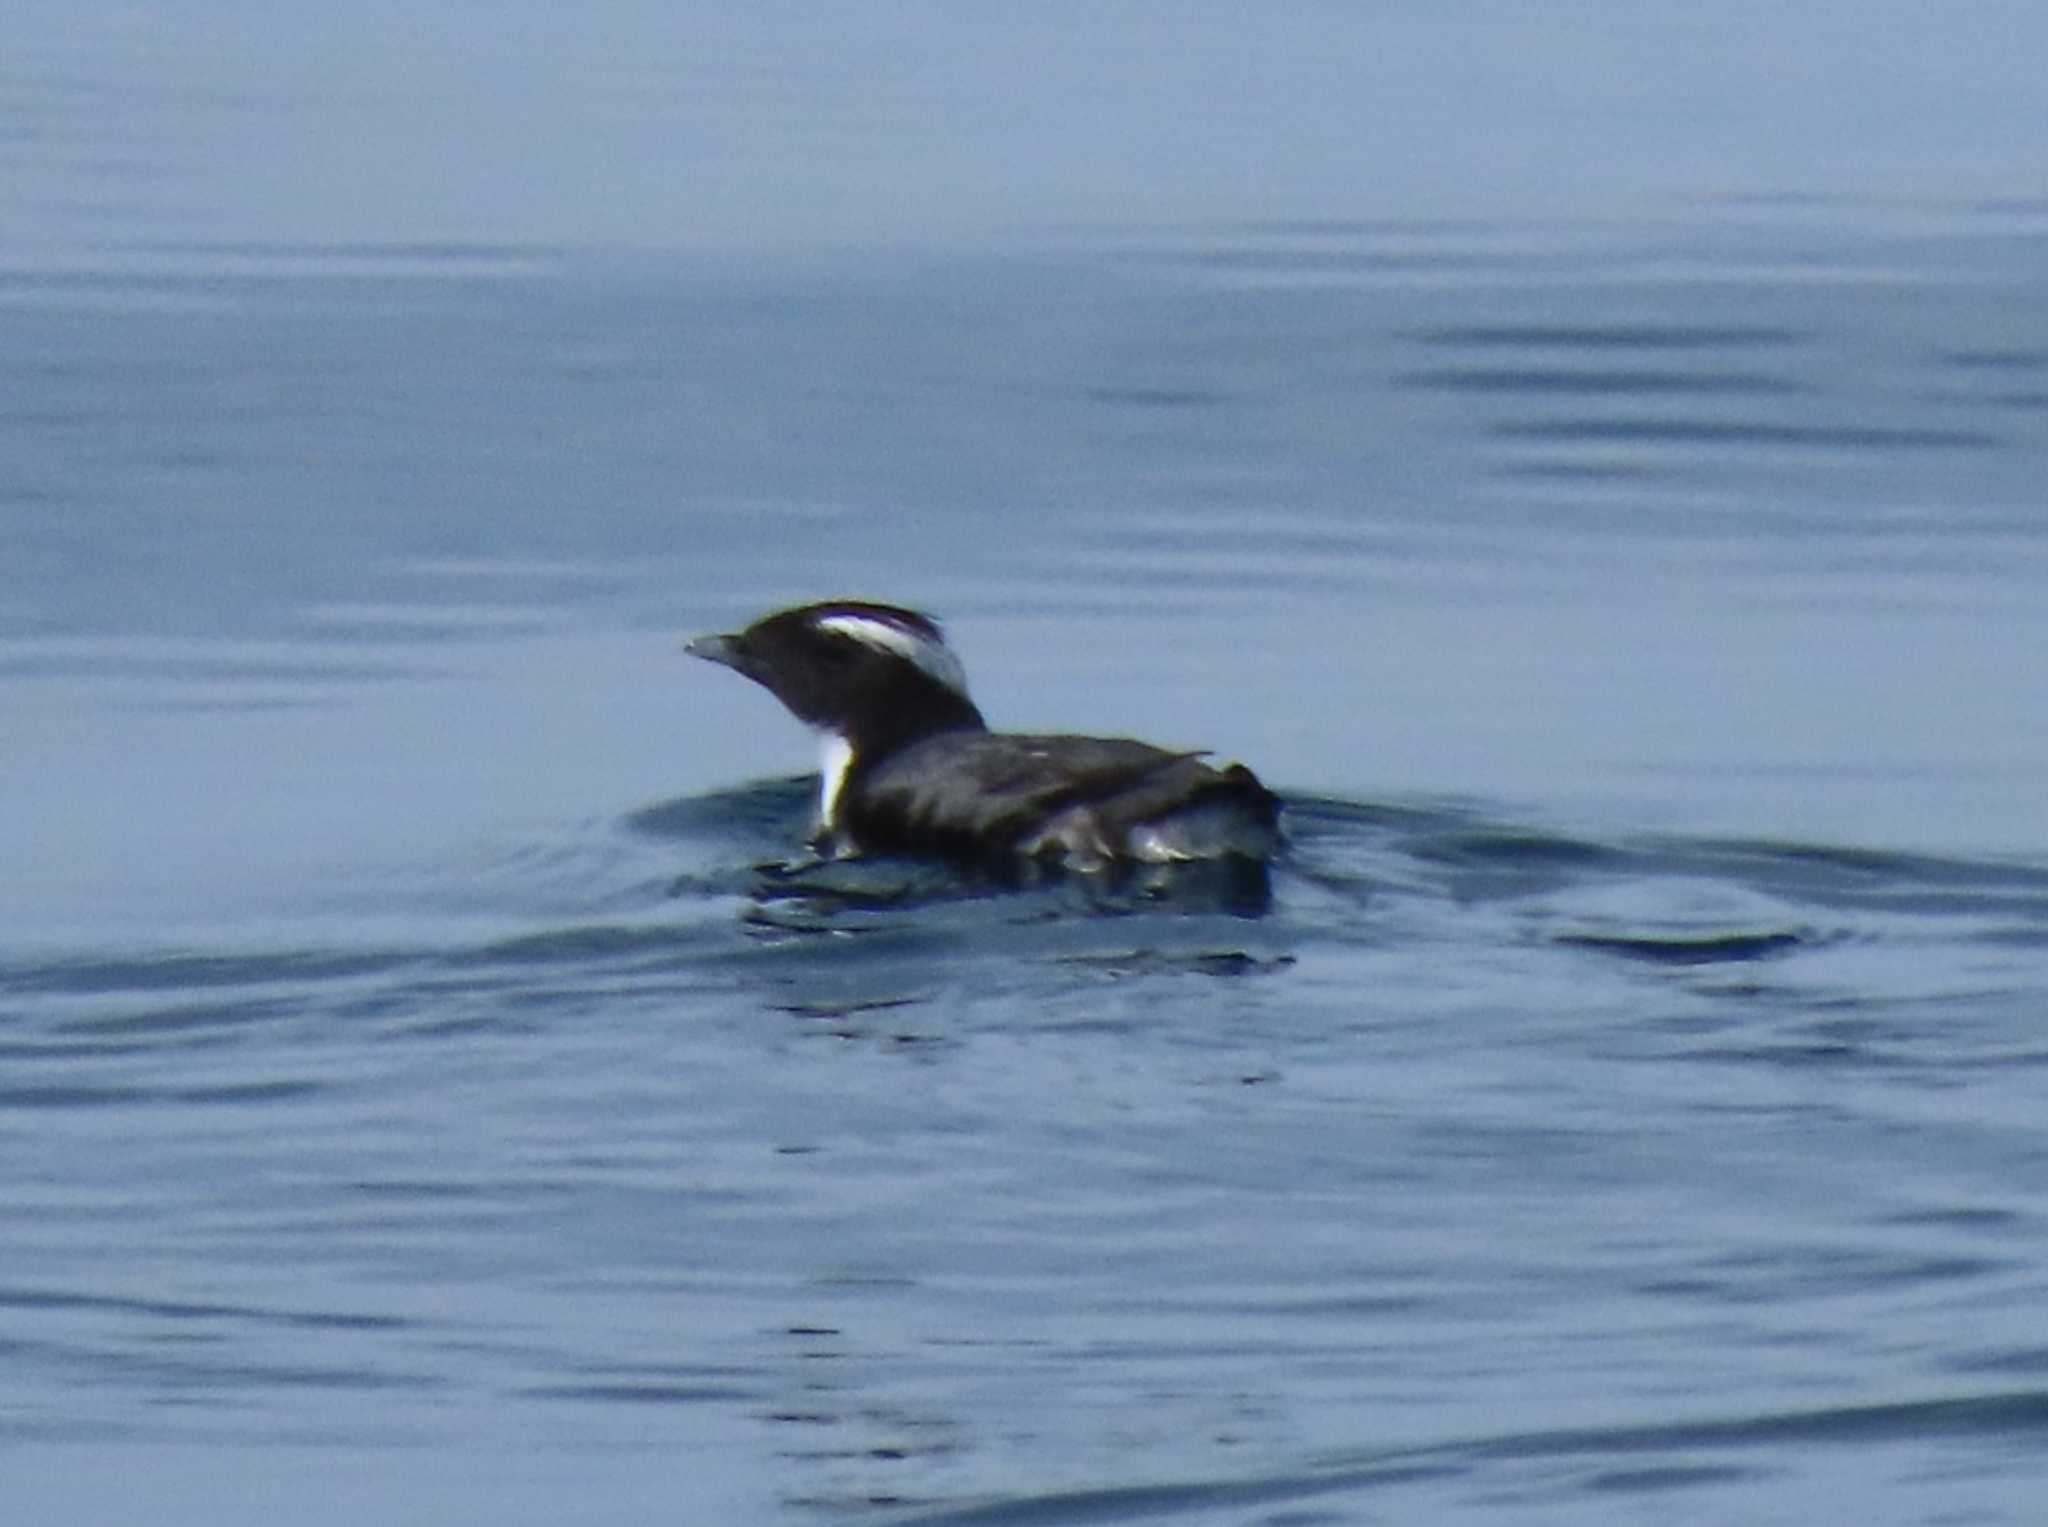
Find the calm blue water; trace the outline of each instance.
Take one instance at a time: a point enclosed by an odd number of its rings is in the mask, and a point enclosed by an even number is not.
[[[2025,7],[1744,9],[1679,21],[1588,2],[1522,21],[1491,8],[1071,6],[1039,18],[895,2],[862,22],[618,3],[574,24],[538,8],[390,7],[321,24],[226,6],[205,21],[30,0],[0,88],[0,1505],[16,1521],[1129,1523],[2034,1522],[2048,1477],[2048,1044],[2048,304],[2040,16]],[[941,614],[997,724],[1135,734],[1247,760],[1288,797],[1290,842],[1263,912],[1225,891],[969,893],[890,865],[794,881],[812,745],[765,695],[679,653],[682,637],[835,593],[898,599]]]

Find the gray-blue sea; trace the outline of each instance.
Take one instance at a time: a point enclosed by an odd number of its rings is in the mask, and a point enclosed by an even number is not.
[[[2037,1523],[2048,1494],[2048,14],[2033,6],[1220,3],[492,6],[433,0],[329,10],[17,0],[0,69],[0,1517],[23,1524],[1129,1524]],[[1269,899],[1066,880],[1006,891],[893,864],[801,872],[815,744],[768,696],[680,650],[781,604],[855,594],[939,615],[997,726],[1139,736],[1251,763],[1288,803]]]

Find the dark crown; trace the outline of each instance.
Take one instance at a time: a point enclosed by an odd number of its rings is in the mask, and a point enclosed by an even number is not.
[[[928,735],[945,731],[986,729],[980,713],[968,695],[965,672],[934,619],[905,607],[840,599],[776,612],[732,635],[703,637],[689,645],[691,653],[730,667],[768,688],[800,721],[847,738],[858,757],[867,762]]]

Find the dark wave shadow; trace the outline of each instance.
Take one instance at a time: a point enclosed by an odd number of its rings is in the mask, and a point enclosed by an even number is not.
[[[1633,368],[1625,369],[1533,365],[1502,368],[1456,367],[1411,372],[1393,378],[1397,385],[1422,390],[1486,395],[1590,397],[1727,396],[1781,397],[1806,390],[1799,384],[1780,378],[1752,373]]]
[[[1550,324],[1544,323],[1511,323],[1441,327],[1415,333],[1410,337],[1430,346],[1451,349],[1515,350],[1524,349],[1606,351],[1686,351],[1791,347],[1810,337],[1798,330],[1772,326],[1729,324],[1685,324],[1617,321],[1609,323]]]
[[[1500,438],[1562,444],[1704,446],[1804,448],[1838,451],[1882,453],[1939,450],[1987,450],[2006,445],[2006,439],[1988,431],[1938,428],[1785,424],[1760,420],[1722,420],[1673,416],[1664,418],[1595,417],[1498,423],[1490,431]]]
[[[759,853],[772,852],[776,842],[801,842],[811,804],[817,798],[816,774],[778,777],[737,787],[656,802],[625,813],[620,824],[629,832],[650,838],[712,844],[746,844]]]
[[[1648,936],[1564,934],[1554,940],[1560,946],[1585,949],[1651,964],[1680,966],[1765,960],[1780,956],[1816,941],[1798,932],[1775,932],[1718,934],[1695,937],[1661,938]]]

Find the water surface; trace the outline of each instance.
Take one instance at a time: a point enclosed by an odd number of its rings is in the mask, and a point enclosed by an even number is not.
[[[0,260],[0,1027],[0,1441],[21,1520],[1174,1522],[2033,1521],[2043,1485],[2041,1009],[2048,990],[2044,215],[2031,172],[2035,46],[1868,13],[1656,21],[1586,4],[1530,31],[1468,11],[1348,16],[1284,5],[1255,37],[1217,8],[1110,7],[1056,37],[995,17],[887,6],[875,29],[616,7],[574,33],[516,6],[485,40],[452,5],[390,27],[31,6],[0,92],[10,243]],[[942,615],[998,725],[1135,734],[1250,762],[1287,797],[1289,842],[1267,889],[1050,884],[1006,894],[890,864],[799,874],[811,742],[760,691],[680,655],[680,640],[801,598],[892,597]]]

